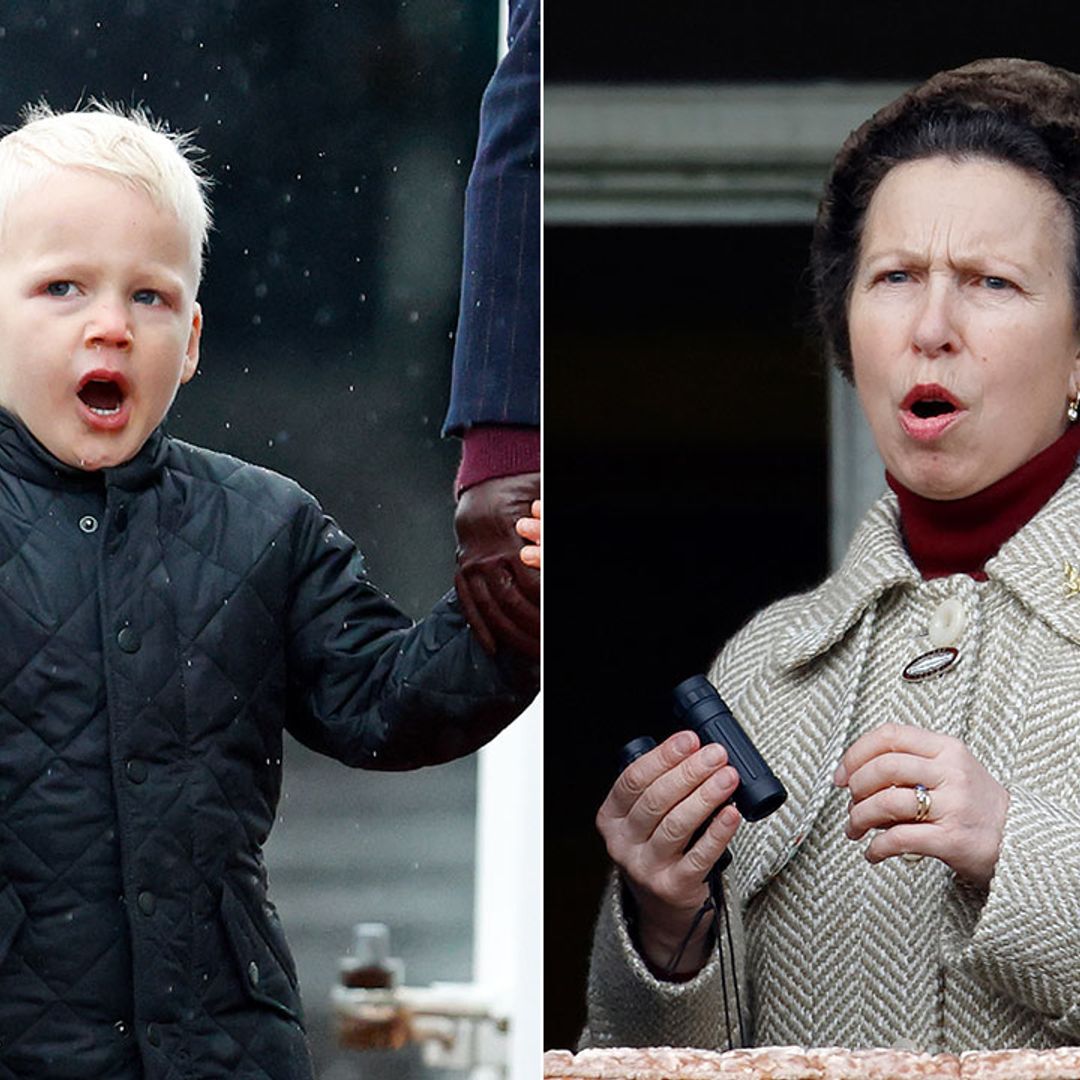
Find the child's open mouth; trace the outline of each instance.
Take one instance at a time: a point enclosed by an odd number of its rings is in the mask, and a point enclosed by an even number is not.
[[[81,378],[77,392],[77,396],[85,408],[84,415],[93,427],[112,428],[122,423],[126,417],[124,406],[128,391],[127,379],[121,373],[105,371],[91,371]]]
[[[110,415],[118,412],[122,401],[122,393],[116,383],[96,380],[91,380],[79,393],[80,399],[94,412],[100,415]]]

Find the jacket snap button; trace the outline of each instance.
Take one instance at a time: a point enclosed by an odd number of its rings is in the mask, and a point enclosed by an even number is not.
[[[136,630],[130,626],[123,626],[117,634],[117,644],[122,651],[129,653],[133,653],[137,652],[141,644],[139,636]]]
[[[259,971],[257,963],[254,961],[250,961],[248,968],[248,974],[249,980],[252,986],[257,986],[259,981]]]
[[[146,1026],[146,1037],[148,1041],[152,1046],[157,1047],[161,1046],[161,1035],[158,1028],[155,1024],[151,1023]]]
[[[90,534],[95,532],[98,528],[98,521],[94,516],[86,515],[79,519],[79,528],[85,533]]]
[[[146,780],[148,773],[148,768],[145,762],[140,759],[130,759],[126,762],[125,769],[126,773],[130,781],[137,784],[141,784]]]
[[[138,894],[137,900],[137,904],[141,912],[146,915],[152,915],[156,908],[156,898],[152,892],[145,890]]]

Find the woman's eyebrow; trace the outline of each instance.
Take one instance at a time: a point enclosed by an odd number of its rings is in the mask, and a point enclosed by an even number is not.
[[[901,246],[883,245],[877,248],[863,249],[859,261],[861,265],[866,266],[870,264],[893,263],[900,265],[924,264],[927,260],[926,251],[920,252]]]
[[[1026,262],[1004,254],[988,246],[976,246],[959,254],[946,253],[946,262],[957,270],[986,272],[991,268],[1001,268],[1017,273],[1028,273],[1037,263],[1036,259]],[[865,250],[859,262],[865,267],[873,265],[894,263],[902,266],[925,265],[933,260],[926,252],[902,246],[883,246],[877,249]]]

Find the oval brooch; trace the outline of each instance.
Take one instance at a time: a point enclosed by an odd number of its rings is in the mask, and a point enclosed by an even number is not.
[[[902,671],[902,677],[908,681],[918,681],[939,674],[956,662],[959,654],[957,649],[953,647],[941,647],[922,654],[911,661]]]

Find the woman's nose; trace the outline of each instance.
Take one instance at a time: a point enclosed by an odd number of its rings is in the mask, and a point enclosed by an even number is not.
[[[915,352],[930,358],[957,353],[960,346],[960,336],[956,325],[950,285],[941,281],[931,281],[922,293],[912,332],[912,342]]]
[[[86,326],[84,334],[86,347],[124,349],[128,349],[133,341],[129,315],[125,304],[109,298],[96,305]]]

